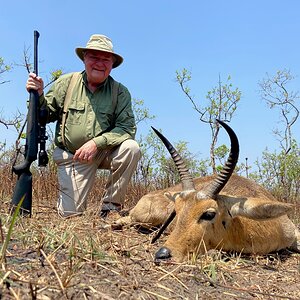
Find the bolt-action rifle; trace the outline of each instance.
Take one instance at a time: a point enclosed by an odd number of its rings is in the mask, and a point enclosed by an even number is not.
[[[13,197],[11,203],[12,210],[14,210],[20,201],[24,199],[20,207],[20,214],[25,215],[29,215],[31,218],[32,204],[32,174],[30,170],[31,165],[37,158],[38,150],[39,152],[38,166],[46,166],[48,162],[48,158],[45,146],[47,138],[46,133],[46,129],[47,111],[45,110],[39,109],[39,98],[38,91],[34,90],[29,90],[29,101],[27,119],[26,138],[25,151],[24,155],[25,159],[21,164],[12,167],[12,170],[18,177],[14,191]],[[38,76],[38,43],[39,33],[38,31],[34,31],[34,73]]]

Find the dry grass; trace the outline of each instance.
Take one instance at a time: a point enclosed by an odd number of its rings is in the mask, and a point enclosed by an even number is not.
[[[57,188],[56,182],[50,174],[43,174],[41,180],[35,177],[33,214],[31,218],[19,218],[16,223],[0,270],[0,296],[4,299],[300,299],[300,255],[291,253],[287,250],[267,256],[248,256],[211,251],[198,258],[191,256],[188,262],[180,264],[170,262],[155,264],[153,256],[159,245],[163,243],[165,236],[154,245],[150,243],[153,234],[141,234],[134,228],[125,228],[121,231],[112,231],[103,220],[98,217],[99,201],[103,192],[104,180],[98,180],[91,197],[88,210],[80,217],[62,219],[56,214],[55,203]],[[1,205],[1,242],[3,245],[12,218],[7,213],[14,182],[6,179],[2,172]],[[139,187],[131,187],[128,192],[126,207],[132,207],[145,191]]]

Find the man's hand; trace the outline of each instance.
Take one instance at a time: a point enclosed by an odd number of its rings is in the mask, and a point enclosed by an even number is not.
[[[73,160],[75,160],[86,163],[91,162],[96,155],[98,151],[96,144],[93,140],[90,140],[83,145],[77,150],[76,151],[73,157]]]
[[[35,74],[33,73],[29,73],[29,76],[26,84],[26,88],[28,92],[31,90],[36,90],[40,97],[43,93],[44,85],[43,79]]]

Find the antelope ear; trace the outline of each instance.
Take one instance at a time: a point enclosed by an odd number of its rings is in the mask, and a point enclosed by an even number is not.
[[[176,199],[181,198],[185,199],[189,197],[189,195],[195,192],[195,190],[188,190],[184,191],[178,192],[173,193],[167,192],[164,193],[164,196],[173,202],[177,201],[176,200]]]
[[[264,199],[258,198],[250,198],[239,201],[232,205],[229,211],[232,216],[242,216],[247,217],[253,219],[260,219],[275,218],[287,214],[293,207],[293,205],[276,201],[272,201]]]
[[[172,195],[170,192],[166,192],[165,191],[164,196],[173,202],[175,202],[176,194],[176,193]]]

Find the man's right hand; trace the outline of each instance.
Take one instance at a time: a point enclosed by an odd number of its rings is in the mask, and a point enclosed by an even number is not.
[[[43,79],[35,74],[36,73],[29,73],[29,76],[26,84],[26,88],[28,92],[31,90],[37,90],[40,97],[43,93],[44,85]]]

